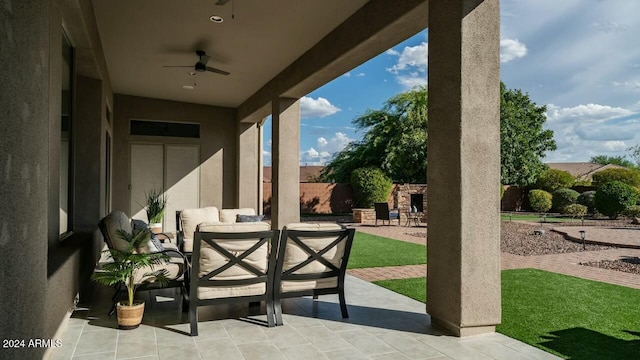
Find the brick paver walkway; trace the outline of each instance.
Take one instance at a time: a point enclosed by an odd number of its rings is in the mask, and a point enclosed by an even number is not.
[[[602,260],[616,260],[631,257],[640,257],[640,249],[617,248],[607,250],[533,256],[521,256],[505,253],[501,253],[501,264],[503,269],[534,268],[577,277],[592,280],[640,289],[640,275],[582,265],[578,263]],[[367,281],[421,277],[426,276],[426,265],[411,265],[409,266],[402,266],[356,269],[348,270],[348,273]],[[360,225],[354,227],[359,231],[404,241],[426,244],[426,228],[409,228],[394,226],[385,226],[377,227]],[[587,239],[597,242],[615,243],[619,241],[623,242],[640,242],[640,230],[632,229],[618,229],[591,227],[586,227]],[[564,227],[560,230],[567,230],[571,237],[581,229],[577,227]],[[424,238],[418,236],[420,231],[425,234]]]

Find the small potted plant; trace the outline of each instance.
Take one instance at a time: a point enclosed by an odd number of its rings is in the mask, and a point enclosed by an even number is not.
[[[168,273],[166,269],[153,270],[155,266],[169,263],[169,257],[162,253],[140,253],[136,250],[143,246],[150,236],[150,231],[146,229],[133,234],[122,230],[117,230],[117,235],[128,244],[127,250],[123,251],[113,249],[105,250],[114,261],[104,264],[101,269],[93,274],[91,278],[95,281],[108,286],[117,285],[121,283],[126,286],[128,294],[127,300],[118,302],[116,306],[119,328],[124,329],[136,329],[142,321],[144,310],[144,301],[134,300],[134,296],[137,286],[135,282],[137,272],[145,268],[152,270],[144,274],[140,277],[146,282],[151,281],[156,281],[162,286],[166,285],[169,281],[167,277]]]
[[[154,188],[145,194],[146,202],[146,210],[147,216],[149,223],[149,228],[155,233],[162,233],[162,222],[167,201],[167,196],[161,191]]]

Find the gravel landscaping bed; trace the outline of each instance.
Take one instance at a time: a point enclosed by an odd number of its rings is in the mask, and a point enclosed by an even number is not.
[[[576,252],[583,251],[583,245],[566,239],[560,234],[551,231],[549,225],[542,226],[546,233],[543,235],[534,235],[534,231],[542,227],[517,222],[505,222],[503,221],[501,225],[501,251],[512,254],[524,256],[541,255]],[[612,247],[586,244],[586,251],[593,251],[609,249]]]
[[[591,262],[579,263],[580,265],[596,267],[611,270],[619,271],[636,274],[640,275],[640,258],[628,258],[621,260],[604,260]]]

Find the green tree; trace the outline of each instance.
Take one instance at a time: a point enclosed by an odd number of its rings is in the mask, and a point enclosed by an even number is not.
[[[597,188],[604,184],[614,181],[619,181],[628,185],[636,188],[640,188],[640,172],[636,170],[632,169],[620,168],[610,168],[612,169],[607,169],[594,173],[592,177],[593,183]]]
[[[354,207],[371,208],[375,202],[386,202],[389,196],[393,185],[391,180],[379,169],[374,167],[358,168],[351,174],[351,185],[353,193],[354,203]]]
[[[543,190],[537,189],[530,191],[528,195],[529,201],[532,209],[540,213],[544,213],[551,209],[552,205],[552,194]]]
[[[427,110],[427,91],[423,86],[391,97],[380,110],[368,110],[362,115],[352,121],[357,129],[365,132],[362,141],[353,142],[340,152],[335,157],[323,170],[322,177],[325,181],[348,182],[352,171],[365,166],[372,166],[380,168],[394,181],[401,182],[422,183],[426,180],[428,127]],[[556,149],[552,131],[542,129],[546,118],[544,106],[538,106],[519,90],[509,90],[501,82],[501,152],[502,184],[526,186],[534,183],[538,175],[545,167],[541,160],[545,152]]]
[[[640,144],[638,144],[627,149],[625,150],[630,152],[630,157],[635,161],[635,165],[638,167],[640,167]]]
[[[593,156],[590,160],[590,162],[603,165],[612,164],[619,165],[624,167],[631,168],[634,166],[633,162],[629,160],[624,156],[612,156],[602,155]]]
[[[369,166],[378,167],[393,180],[399,182],[424,183],[426,179],[427,119],[427,92],[425,87],[419,87],[407,92],[396,95],[388,100],[381,110],[367,110],[365,114],[351,121],[357,129],[366,131],[361,141],[351,143],[344,149],[323,169],[322,176],[325,180],[333,180],[337,182],[349,182],[351,172],[358,168]]]
[[[549,192],[553,192],[560,189],[573,187],[575,181],[574,177],[569,173],[565,171],[557,169],[547,169],[540,173],[536,182],[537,187],[544,190]]]
[[[612,219],[616,219],[624,210],[631,206],[635,205],[638,199],[638,192],[632,187],[620,181],[610,181],[597,188],[595,196],[595,204],[598,211]]]
[[[501,106],[500,110],[501,130],[501,178],[503,184],[526,186],[533,184],[539,175],[546,167],[542,162],[546,151],[552,151],[556,149],[556,144],[553,138],[553,131],[543,129],[546,118],[546,106],[538,106],[530,100],[529,96],[519,90],[510,90],[501,82]]]

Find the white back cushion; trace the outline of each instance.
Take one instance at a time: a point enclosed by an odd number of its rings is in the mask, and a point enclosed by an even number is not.
[[[185,239],[192,239],[193,235],[197,228],[200,223],[207,222],[219,222],[219,210],[215,207],[206,207],[204,208],[190,209],[186,209],[181,212],[180,219]]]
[[[284,255],[283,271],[288,270],[304,261],[309,257],[308,253],[303,250],[292,240],[288,239]],[[327,231],[342,230],[342,226],[335,224],[320,224],[298,223],[288,224],[285,229],[289,230],[312,231]],[[316,252],[320,251],[337,239],[334,235],[329,237],[309,238],[301,237],[300,239],[303,243]],[[345,241],[343,241],[321,256],[326,260],[339,268],[344,253]],[[313,261],[295,272],[294,274],[320,273],[332,270],[325,265],[317,261]]]
[[[265,283],[251,285],[233,286],[199,287],[197,292],[200,299],[264,294],[265,290]],[[229,259],[204,241],[201,244],[198,276],[202,276],[227,264]],[[243,232],[266,231],[270,230],[269,224],[262,222],[255,223],[231,223],[201,224],[198,231],[207,232]],[[215,243],[234,255],[239,256],[258,242],[260,238],[250,238],[248,239],[214,239]],[[260,271],[265,272],[268,267],[269,241],[267,241],[243,260]],[[213,280],[232,280],[252,278],[257,276],[243,267],[236,265],[211,278]]]
[[[232,223],[236,223],[236,217],[239,213],[239,215],[256,215],[255,209],[251,208],[242,208],[238,209],[220,209],[220,222]]]

